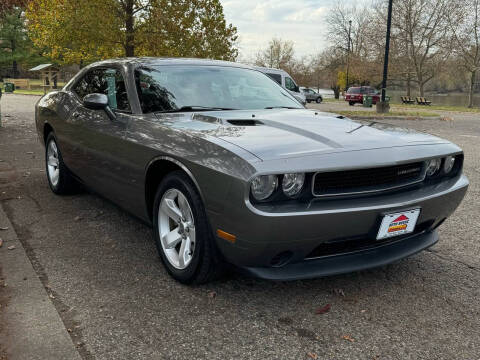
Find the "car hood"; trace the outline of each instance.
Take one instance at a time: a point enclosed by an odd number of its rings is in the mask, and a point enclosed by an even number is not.
[[[178,114],[177,120],[183,119],[184,121],[171,121],[171,126],[197,132],[224,140],[244,149],[262,160],[270,160],[315,155],[324,153],[387,148],[440,143],[449,143],[444,140],[430,135],[373,121],[356,121],[333,114],[304,109],[273,109],[256,111],[233,111],[203,112],[182,115]],[[161,118],[166,116],[172,120],[172,114],[156,114]]]

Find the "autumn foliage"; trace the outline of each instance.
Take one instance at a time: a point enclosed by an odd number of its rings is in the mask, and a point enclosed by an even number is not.
[[[180,0],[175,2],[163,0],[32,0],[28,2],[26,14],[28,21],[29,34],[36,46],[44,50],[45,54],[56,61],[66,63],[86,63],[101,59],[124,56],[177,56],[210,58],[234,60],[238,53],[236,48],[237,34],[236,28],[226,23],[221,5],[219,0]]]

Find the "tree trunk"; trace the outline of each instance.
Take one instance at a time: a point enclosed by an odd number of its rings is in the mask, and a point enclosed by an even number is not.
[[[13,60],[12,65],[12,70],[13,74],[12,74],[14,79],[18,77],[18,65],[16,60]]]
[[[406,83],[407,91],[407,96],[410,97],[411,97],[411,77],[410,72],[408,72],[407,77]]]
[[[125,57],[131,57],[135,56],[134,37],[134,0],[127,0],[125,10],[125,30],[126,28],[125,37]]]
[[[337,101],[340,97],[340,87],[338,86],[334,86],[336,87],[331,87],[331,88],[334,92],[334,96],[336,100],[337,98]]]
[[[420,97],[424,97],[424,88],[425,84],[421,78],[419,78],[419,93]]]
[[[468,107],[471,108],[473,108],[474,102],[474,97],[473,99],[475,86],[476,78],[476,70],[474,70],[472,71],[471,72],[470,86],[469,93],[469,103]]]

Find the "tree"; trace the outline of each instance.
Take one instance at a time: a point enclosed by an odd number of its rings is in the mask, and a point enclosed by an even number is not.
[[[0,63],[6,63],[10,64],[12,69],[11,72],[14,78],[18,76],[18,62],[24,62],[36,57],[36,53],[33,49],[33,45],[27,35],[23,10],[11,1],[9,8],[4,3],[0,13]]]
[[[454,7],[454,2],[450,0],[404,0],[393,2],[393,12],[392,33],[399,43],[403,42],[403,47],[405,54],[408,54],[408,60],[407,69],[412,68],[415,75],[415,80],[418,84],[420,96],[424,96],[425,90],[425,85],[434,78],[443,61],[448,57],[449,52],[445,50],[448,45],[449,29],[447,17]],[[382,2],[377,5],[381,14],[386,14],[386,5]],[[386,20],[384,16],[384,24]]]
[[[261,66],[273,68],[283,69],[287,71],[291,69],[294,58],[294,45],[292,41],[284,40],[277,38],[273,38],[269,43],[267,48],[262,51],[258,52],[256,56],[255,63],[257,66]]]
[[[138,51],[139,55],[153,55],[210,58],[225,60],[235,60],[238,54],[236,46],[237,36],[237,29],[231,24],[227,25],[223,12],[223,8],[218,0],[193,0],[189,1],[183,0],[172,1],[168,0],[152,0],[149,9],[148,17],[142,25],[142,30],[139,35]]]
[[[477,76],[477,73],[480,68],[480,0],[472,0],[468,2],[463,2],[456,7],[453,11],[449,13],[448,20],[453,34],[454,50],[462,65],[469,74],[469,98],[468,107],[473,108],[473,98]]]
[[[231,25],[227,26],[219,0],[179,0],[175,1],[161,0],[31,0],[28,6],[27,15],[31,37],[36,45],[44,49],[53,58],[64,63],[74,63],[89,62],[110,57],[146,55],[151,56],[196,56],[226,59],[234,59],[237,54],[235,43],[237,39],[236,28]]]

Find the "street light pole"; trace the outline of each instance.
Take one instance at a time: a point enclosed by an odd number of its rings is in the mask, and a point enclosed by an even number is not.
[[[388,11],[387,23],[386,42],[385,50],[384,67],[383,75],[382,90],[382,95],[381,99],[382,103],[385,103],[386,97],[386,91],[388,75],[389,56],[390,44],[391,25],[392,21],[392,10],[393,0],[389,0]]]
[[[345,90],[347,91],[349,87],[349,79],[350,55],[351,36],[351,32],[352,20],[350,20],[349,23],[348,37],[347,54],[347,61],[346,80],[346,88]]]

